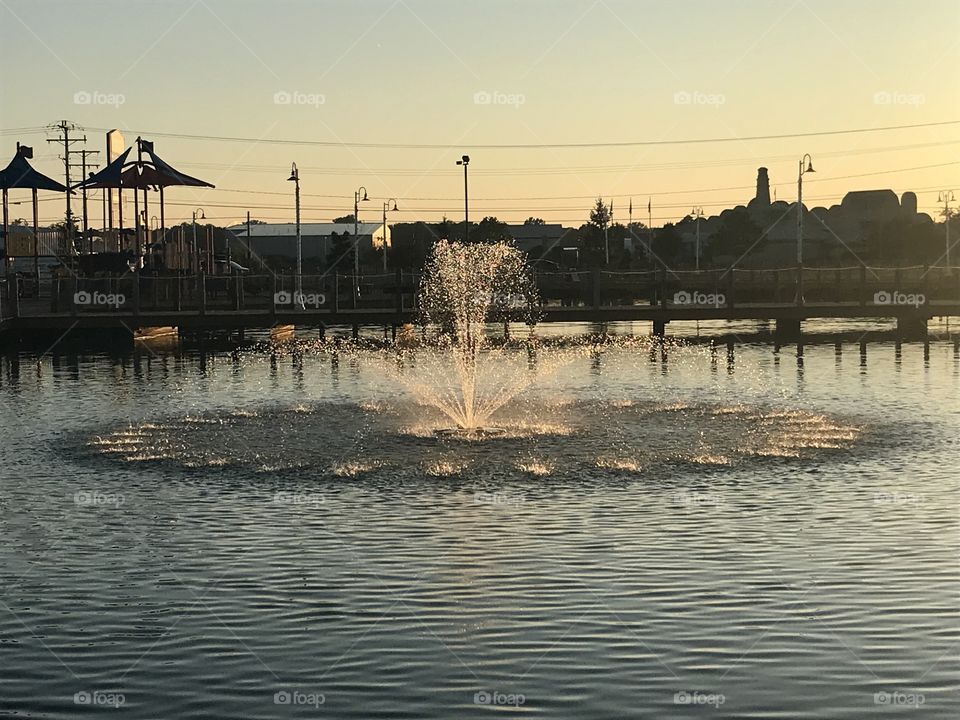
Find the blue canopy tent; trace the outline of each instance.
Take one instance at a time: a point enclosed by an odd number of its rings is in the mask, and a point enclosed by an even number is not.
[[[33,158],[33,151],[31,147],[21,145],[18,141],[15,155],[6,168],[0,171],[0,187],[2,194],[3,233],[5,248],[9,237],[9,221],[8,190],[13,189],[30,189],[32,193],[33,227],[34,235],[33,249],[34,263],[34,274],[39,284],[38,207],[37,190],[46,190],[58,192],[68,192],[67,187],[34,169],[27,160]]]

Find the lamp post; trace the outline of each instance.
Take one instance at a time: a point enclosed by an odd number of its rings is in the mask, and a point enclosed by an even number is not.
[[[387,211],[394,212],[398,210],[396,198],[392,198],[383,203],[383,271],[385,275],[387,272]],[[393,207],[388,207],[392,201]]]
[[[300,188],[298,168],[295,163],[292,163],[290,176],[287,180],[295,183],[295,221],[296,243],[296,301],[301,303],[303,302],[302,273],[302,247],[301,222]]]
[[[468,155],[463,155],[461,160],[456,161],[456,165],[462,165],[464,170],[464,204],[465,208],[464,231],[464,242],[469,243],[469,227],[468,212],[469,208],[468,197],[468,169],[470,158]]]
[[[201,207],[193,211],[193,220],[192,224],[193,238],[193,250],[196,261],[196,265],[199,266],[199,251],[197,243],[197,218],[205,219],[204,211]]]
[[[938,202],[944,202],[945,234],[945,266],[949,271],[950,265],[950,210],[949,203],[955,201],[955,193],[951,190],[944,190],[939,195]]]
[[[804,174],[815,172],[812,163],[812,159],[809,154],[805,154],[799,161],[798,182],[797,221],[797,265],[798,269],[797,286],[797,296],[796,300],[798,305],[804,305],[803,288],[803,215],[802,192],[802,179]]]
[[[700,222],[703,216],[703,210],[701,206],[697,206],[692,209],[691,214],[696,218],[696,231],[695,254],[695,268],[698,272],[700,269],[701,240],[700,227]]]
[[[359,207],[359,201],[369,201],[367,190],[363,185],[355,191],[354,216],[354,226],[353,249],[354,262],[353,299],[355,309],[358,304],[360,292],[359,283],[359,223],[358,219]]]

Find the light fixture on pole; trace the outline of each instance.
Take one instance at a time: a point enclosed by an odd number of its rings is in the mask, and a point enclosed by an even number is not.
[[[193,230],[193,251],[197,266],[199,266],[199,250],[197,242],[197,221],[198,217],[201,219],[205,219],[203,208],[197,208],[193,213],[192,232]]]
[[[464,228],[464,241],[465,243],[469,242],[469,223],[468,216],[469,212],[468,191],[468,169],[470,158],[468,155],[463,155],[461,160],[456,161],[456,165],[462,165],[464,170],[464,205],[465,209]]]
[[[290,176],[287,180],[295,183],[295,221],[296,243],[296,295],[295,302],[303,303],[302,272],[302,247],[301,222],[300,188],[298,168],[295,163],[292,163]]]
[[[796,298],[798,306],[804,304],[803,289],[803,215],[802,192],[802,179],[804,174],[815,172],[812,163],[812,159],[809,154],[805,154],[799,161],[798,184],[797,219],[797,296]]]
[[[367,190],[363,185],[355,191],[354,216],[353,258],[354,260],[354,279],[353,283],[354,291],[353,295],[354,307],[357,307],[360,292],[359,287],[359,221],[358,217],[359,209],[359,201],[369,201]]]
[[[703,216],[703,210],[701,206],[697,206],[692,209],[691,213],[696,220],[696,231],[695,254],[695,268],[698,272],[700,268],[701,243],[700,222]]]
[[[944,208],[943,213],[945,221],[945,267],[949,270],[951,265],[950,254],[950,210],[949,203],[955,201],[955,195],[953,190],[945,190],[940,192],[937,202],[944,202]]]
[[[395,198],[392,198],[383,203],[383,226],[382,230],[383,234],[383,242],[382,246],[383,258],[383,271],[385,275],[387,272],[387,235],[388,231],[387,226],[387,211],[394,212],[398,211],[397,202]],[[393,204],[392,209],[390,206],[391,201]]]

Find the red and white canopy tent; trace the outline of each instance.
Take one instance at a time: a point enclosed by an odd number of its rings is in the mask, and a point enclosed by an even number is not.
[[[38,190],[46,190],[58,192],[68,192],[67,187],[35,170],[28,161],[33,157],[33,148],[21,145],[18,141],[15,155],[7,167],[0,172],[0,189],[2,189],[2,206],[4,241],[9,249],[9,223],[8,190],[13,189],[30,189],[32,193],[33,226],[34,236],[33,248],[34,264],[34,272],[39,282],[38,211]]]
[[[213,184],[185,174],[177,170],[157,156],[153,149],[153,143],[138,137],[136,141],[137,153],[136,160],[128,161],[132,146],[104,168],[78,184],[74,185],[74,189],[83,188],[108,188],[117,189],[119,200],[118,224],[121,237],[123,230],[122,197],[123,188],[134,190],[135,208],[135,226],[137,241],[137,254],[142,253],[143,247],[139,240],[141,223],[140,200],[140,191],[143,190],[143,215],[147,216],[148,200],[148,190],[159,191],[161,237],[165,228],[164,188],[170,186],[182,186],[215,188]],[[149,156],[149,160],[144,160],[144,153]]]

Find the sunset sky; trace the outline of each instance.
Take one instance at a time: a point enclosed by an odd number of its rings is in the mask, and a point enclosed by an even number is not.
[[[0,135],[4,163],[19,140],[35,147],[36,168],[62,180],[62,164],[43,127],[65,118],[86,129],[87,149],[104,151],[104,130],[119,127],[130,144],[139,133],[155,142],[157,152],[172,165],[217,184],[217,190],[172,189],[167,195],[167,224],[186,218],[199,206],[215,224],[239,223],[249,208],[256,219],[292,221],[292,184],[286,182],[292,160],[300,166],[305,221],[323,221],[352,211],[353,190],[363,184],[373,200],[362,207],[361,219],[379,219],[382,199],[396,197],[401,208],[389,220],[462,218],[462,174],[454,160],[470,153],[471,219],[490,214],[514,223],[532,215],[568,225],[582,224],[595,197],[614,198],[615,219],[626,222],[630,197],[636,219],[646,222],[648,198],[652,198],[654,225],[680,218],[697,204],[709,214],[751,199],[758,166],[767,166],[779,200],[795,200],[798,158],[810,152],[818,173],[804,180],[807,205],[833,205],[847,190],[885,188],[917,191],[921,210],[935,214],[939,190],[960,187],[960,124],[810,137],[743,140],[737,138],[941,123],[960,119],[960,15],[956,1],[847,0],[650,2],[634,0],[544,0],[461,2],[446,0],[283,1],[209,0],[65,2],[48,0],[0,0]],[[547,145],[677,141],[727,138],[724,142],[602,147],[528,147]],[[45,192],[40,221],[63,219],[63,197]],[[11,218],[28,217],[29,205],[11,205]],[[28,193],[13,191],[11,201],[28,200]]]

